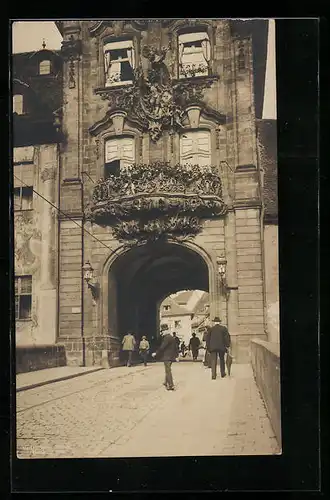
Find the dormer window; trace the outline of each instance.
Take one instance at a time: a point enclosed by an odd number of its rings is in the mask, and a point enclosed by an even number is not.
[[[118,138],[112,138],[106,141],[105,146],[105,158],[104,177],[107,178],[111,175],[119,175],[120,171],[126,168],[134,163],[135,159],[135,143],[134,138],[130,137],[122,137]]]
[[[50,60],[41,60],[39,64],[39,75],[47,75],[51,73],[51,64]]]
[[[182,164],[197,164],[201,166],[211,166],[211,143],[210,132],[206,130],[197,130],[195,131],[188,131],[181,135],[180,140],[180,160]]]
[[[132,40],[109,42],[104,45],[104,58],[105,80],[105,86],[113,86],[132,83],[133,79],[133,73],[135,66],[135,54]]]
[[[179,77],[182,78],[200,76],[208,75],[209,71],[210,51],[210,42],[208,34],[205,32],[196,32],[192,33],[188,33],[179,35]]]
[[[15,113],[19,115],[22,115],[23,113],[23,95],[21,94],[15,94],[13,97],[13,113]]]

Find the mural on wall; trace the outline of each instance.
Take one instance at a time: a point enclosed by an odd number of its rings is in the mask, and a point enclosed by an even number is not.
[[[21,211],[16,213],[14,217],[15,239],[14,251],[15,261],[15,268],[27,267],[35,269],[39,266],[39,257],[38,253],[41,241],[41,232],[38,230],[36,218],[32,216],[30,212]]]

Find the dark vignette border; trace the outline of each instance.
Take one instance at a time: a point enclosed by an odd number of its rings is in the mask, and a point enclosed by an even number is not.
[[[319,21],[315,19],[282,19],[277,21],[277,59],[278,131],[280,267],[282,379],[283,455],[274,457],[237,457],[153,459],[12,460],[12,492],[71,492],[75,491],[114,492],[232,491],[319,490],[319,435],[318,406],[319,390],[318,325],[318,149],[318,101],[317,86]],[[8,283],[8,262],[12,257],[12,250],[8,251],[7,238],[3,237],[3,251],[1,255],[1,270],[5,278],[0,284]],[[9,347],[7,343],[1,352],[4,358],[3,369],[5,381],[9,381]],[[2,295],[8,303],[13,301],[13,294],[6,286]],[[10,185],[9,171],[3,167],[3,186]],[[0,200],[4,203],[3,214],[9,212],[5,197]],[[15,420],[12,412],[11,420],[14,433]],[[6,392],[0,406],[8,400]],[[8,415],[1,412],[1,420],[5,420]],[[3,165],[9,164],[7,156]]]

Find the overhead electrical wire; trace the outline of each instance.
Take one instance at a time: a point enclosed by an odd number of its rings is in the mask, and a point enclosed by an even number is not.
[[[109,247],[103,242],[96,237],[96,236],[89,232],[86,228],[81,225],[74,219],[69,216],[69,215],[62,211],[55,205],[49,200],[47,199],[32,187],[32,189],[34,193],[45,201],[54,208],[62,215],[73,222],[80,228],[82,229],[88,234],[95,240],[100,243],[109,250],[113,252],[113,249]],[[26,187],[31,187],[23,181],[15,174],[13,174],[16,179],[23,185]]]

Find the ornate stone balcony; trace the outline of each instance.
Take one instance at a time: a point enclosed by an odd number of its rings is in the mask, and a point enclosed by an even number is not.
[[[194,236],[202,230],[203,219],[224,215],[227,209],[222,199],[221,180],[216,167],[203,167],[196,165],[179,165],[172,166],[167,163],[160,162],[147,165],[133,165],[122,171],[118,176],[112,175],[106,179],[101,179],[95,187],[91,203],[86,214],[87,218],[96,223],[103,226],[112,226],[115,236],[120,240],[134,242],[157,239],[168,236],[179,239]]]

